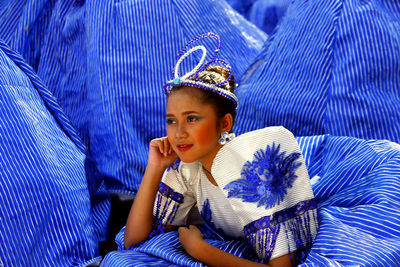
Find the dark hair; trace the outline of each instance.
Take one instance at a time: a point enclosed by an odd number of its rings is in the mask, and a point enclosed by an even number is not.
[[[220,95],[209,90],[199,89],[198,91],[200,95],[201,101],[202,103],[209,104],[213,106],[216,113],[218,123],[227,113],[231,114],[233,119],[233,124],[236,116],[236,110],[235,106],[233,102],[227,98]],[[202,72],[198,75],[198,79],[206,83],[213,84],[217,84],[222,81],[218,81],[215,76],[222,76],[222,79],[225,80],[229,78],[229,71],[221,66],[209,66],[206,70]],[[233,93],[234,93],[235,85],[235,79],[232,74],[230,80],[225,84],[219,87]],[[178,90],[184,86],[176,86],[171,89],[171,93]]]

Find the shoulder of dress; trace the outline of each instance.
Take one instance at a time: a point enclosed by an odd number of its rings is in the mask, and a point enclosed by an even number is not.
[[[275,136],[279,136],[283,135],[285,136],[294,137],[292,133],[289,130],[282,126],[269,126],[271,127],[267,127],[260,129],[252,131],[242,134],[234,139],[237,143],[239,141],[251,140],[255,137],[264,137],[272,138]],[[236,143],[235,142],[231,142],[234,143]]]
[[[216,157],[217,161],[223,158],[228,159],[232,157],[244,157],[250,160],[256,152],[261,148],[265,148],[266,146],[275,144],[276,146],[280,145],[282,149],[297,149],[298,145],[296,140],[293,134],[288,130],[282,126],[273,126],[245,133],[235,138],[224,145],[217,154]]]
[[[182,193],[187,194],[191,194],[194,192],[194,188],[198,179],[199,175],[198,176],[199,170],[199,162],[185,163],[180,161],[176,164],[174,164],[167,168],[164,174],[161,182],[176,191]]]
[[[254,208],[255,219],[258,215],[258,207],[263,206],[261,214],[266,214],[266,209],[270,215],[275,211],[282,209],[286,205],[280,205],[288,194],[289,191],[291,196],[287,198],[291,204],[302,200],[302,197],[298,197],[296,192],[307,192],[306,197],[312,198],[313,196],[309,182],[309,178],[300,149],[292,133],[283,127],[269,127],[244,134],[224,145],[217,154],[214,160],[211,171],[214,178],[229,200],[233,203],[232,206],[237,210],[245,210],[249,207]]]

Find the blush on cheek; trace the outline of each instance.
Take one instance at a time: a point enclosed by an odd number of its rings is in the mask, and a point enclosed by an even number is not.
[[[211,127],[212,126],[202,126],[198,131],[198,135],[197,141],[199,144],[200,145],[209,145],[215,143],[217,143],[218,138],[217,136],[216,129]]]

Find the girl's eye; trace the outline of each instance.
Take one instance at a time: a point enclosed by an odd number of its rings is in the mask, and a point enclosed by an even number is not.
[[[175,119],[171,118],[167,118],[167,123],[168,125],[173,124],[176,122]]]
[[[202,118],[197,116],[191,115],[187,117],[187,121],[190,122],[194,122],[199,120],[200,119]]]

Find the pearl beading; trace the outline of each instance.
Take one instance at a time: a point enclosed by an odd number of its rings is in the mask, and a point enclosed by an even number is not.
[[[185,45],[178,55],[178,60],[173,70],[173,74],[172,79],[168,81],[164,86],[164,92],[168,95],[170,94],[173,87],[178,85],[185,86],[193,86],[205,90],[209,90],[222,96],[228,99],[233,102],[236,109],[238,105],[238,100],[235,94],[221,87],[225,84],[228,83],[232,76],[231,67],[228,63],[223,60],[216,58],[220,50],[221,45],[219,36],[213,33],[207,33],[199,36],[195,38]],[[228,70],[229,74],[228,78],[220,83],[216,84],[212,84],[204,82],[199,79],[199,74],[207,69],[210,65],[222,65]],[[197,50],[202,50],[202,55],[198,63],[192,70],[181,76],[179,74],[179,69],[180,65],[184,59]],[[204,64],[205,59],[207,55],[207,49],[203,45],[199,45],[192,48],[186,51],[189,46],[195,42],[199,40],[208,37],[214,37],[217,41],[217,47],[214,51],[214,55],[212,56],[211,60]]]

